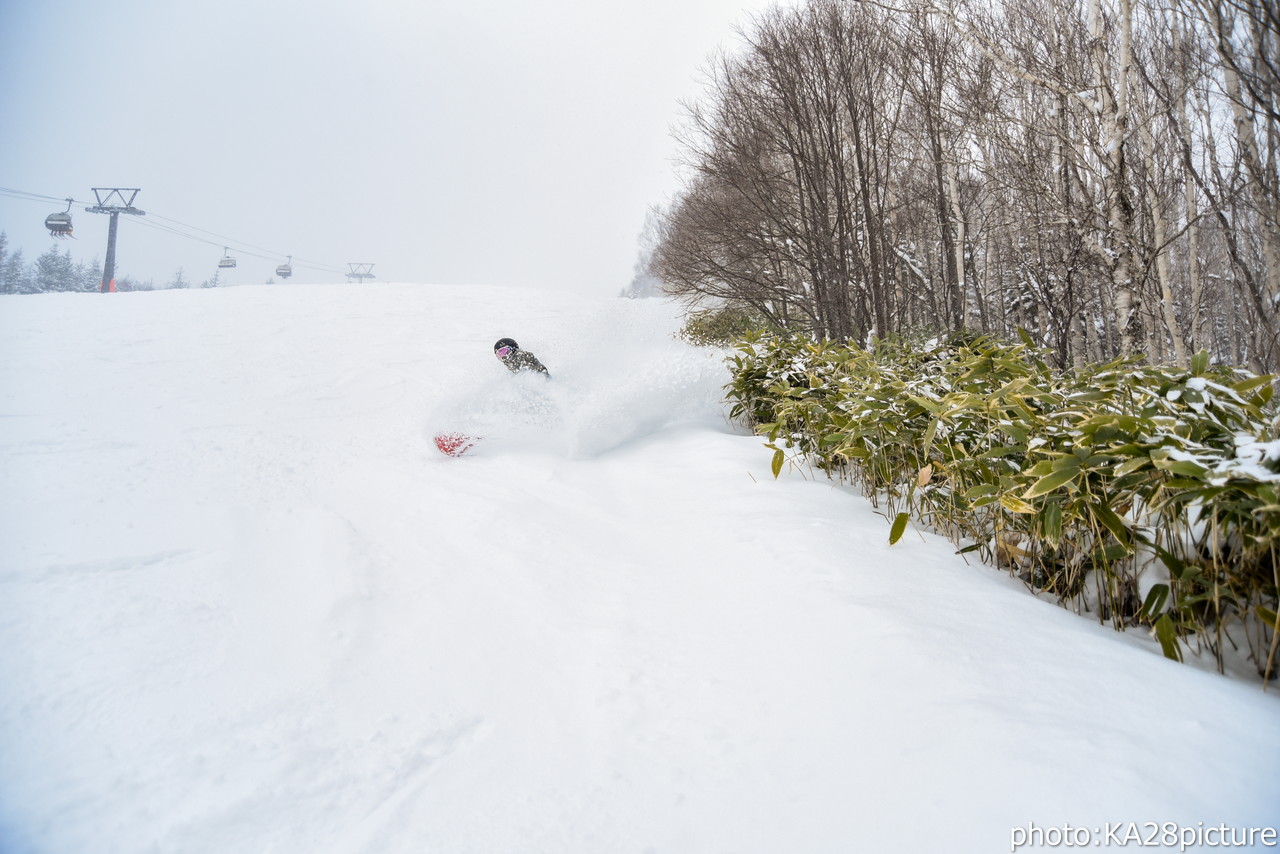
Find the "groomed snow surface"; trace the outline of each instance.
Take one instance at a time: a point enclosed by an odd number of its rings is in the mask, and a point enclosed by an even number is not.
[[[1018,830],[1087,829],[1091,849],[1115,848],[1108,826],[1149,836],[1150,823],[1264,828],[1280,821],[1280,691],[1164,660],[1148,637],[1121,635],[1036,598],[1002,573],[962,560],[942,538],[912,533],[890,548],[887,522],[854,492],[798,470],[773,480],[763,442],[726,423],[722,355],[676,343],[677,311],[668,304],[485,287],[366,284],[5,297],[0,303],[0,843],[3,854],[422,852],[765,854],[1010,851]],[[492,341],[508,334],[539,356],[554,379],[510,376],[491,354]],[[430,436],[447,427],[484,432],[485,442],[459,460],[440,455]]]

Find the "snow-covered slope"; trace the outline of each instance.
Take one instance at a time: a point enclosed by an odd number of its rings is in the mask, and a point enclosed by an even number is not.
[[[1133,824],[1145,839],[1153,822],[1238,827],[1275,825],[1280,815],[1280,694],[1162,659],[1145,638],[1119,635],[1036,599],[998,572],[962,561],[940,538],[910,536],[889,548],[886,522],[850,491],[793,472],[774,482],[760,441],[726,425],[718,402],[725,371],[717,356],[673,342],[675,310],[654,301],[598,300],[494,288],[361,284],[3,298],[0,312],[0,849],[6,854],[299,852],[690,852],[990,852],[1010,850],[1020,828],[1085,828],[1099,844]],[[493,339],[512,335],[552,369],[553,382],[508,375],[490,353]],[[439,455],[429,436],[451,426],[485,433],[486,442],[461,460]]]

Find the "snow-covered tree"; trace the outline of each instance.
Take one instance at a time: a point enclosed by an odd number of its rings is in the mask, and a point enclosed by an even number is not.
[[[30,277],[25,262],[24,253],[20,248],[9,254],[0,270],[0,280],[3,284],[3,293],[14,294],[29,293],[33,292]]]
[[[629,285],[621,291],[621,295],[628,298],[647,298],[661,295],[663,291],[663,281],[652,271],[655,254],[661,244],[665,220],[665,216],[660,206],[651,206],[647,212],[644,227],[639,237],[639,253],[635,264],[633,278]]]
[[[0,294],[10,293],[6,276],[6,270],[8,258],[8,242],[7,233],[0,231]]]
[[[652,262],[643,254],[631,290],[643,287],[642,273],[657,272],[666,291],[693,304],[730,302],[779,323],[843,341],[899,332],[968,329],[1012,337],[1021,328],[1054,351],[1063,366],[1142,352],[1155,362],[1185,363],[1202,347],[1217,359],[1269,371],[1280,367],[1280,106],[1280,20],[1263,0],[1200,0],[1177,5],[1145,0],[916,0],[890,4],[835,0],[803,0],[755,18],[738,53],[724,54],[708,71],[708,98],[691,105],[682,140],[690,178],[664,217]]]
[[[90,264],[77,265],[78,289],[82,292],[94,292],[100,290],[103,273],[103,268],[100,260],[96,256]]]
[[[68,249],[60,253],[56,247],[52,247],[36,259],[34,274],[34,284],[37,292],[77,291],[77,280],[75,264]]]

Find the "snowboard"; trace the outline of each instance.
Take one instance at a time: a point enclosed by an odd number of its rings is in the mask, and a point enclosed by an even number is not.
[[[477,445],[480,438],[461,433],[447,432],[435,434],[434,439],[435,445],[443,454],[453,457],[459,457]]]

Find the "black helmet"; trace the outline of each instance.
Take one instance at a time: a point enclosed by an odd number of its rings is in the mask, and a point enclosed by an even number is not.
[[[504,337],[500,339],[495,343],[494,348],[495,353],[504,358],[512,352],[519,350],[518,344],[511,338]],[[508,349],[506,353],[499,352],[505,349],[504,348]]]

